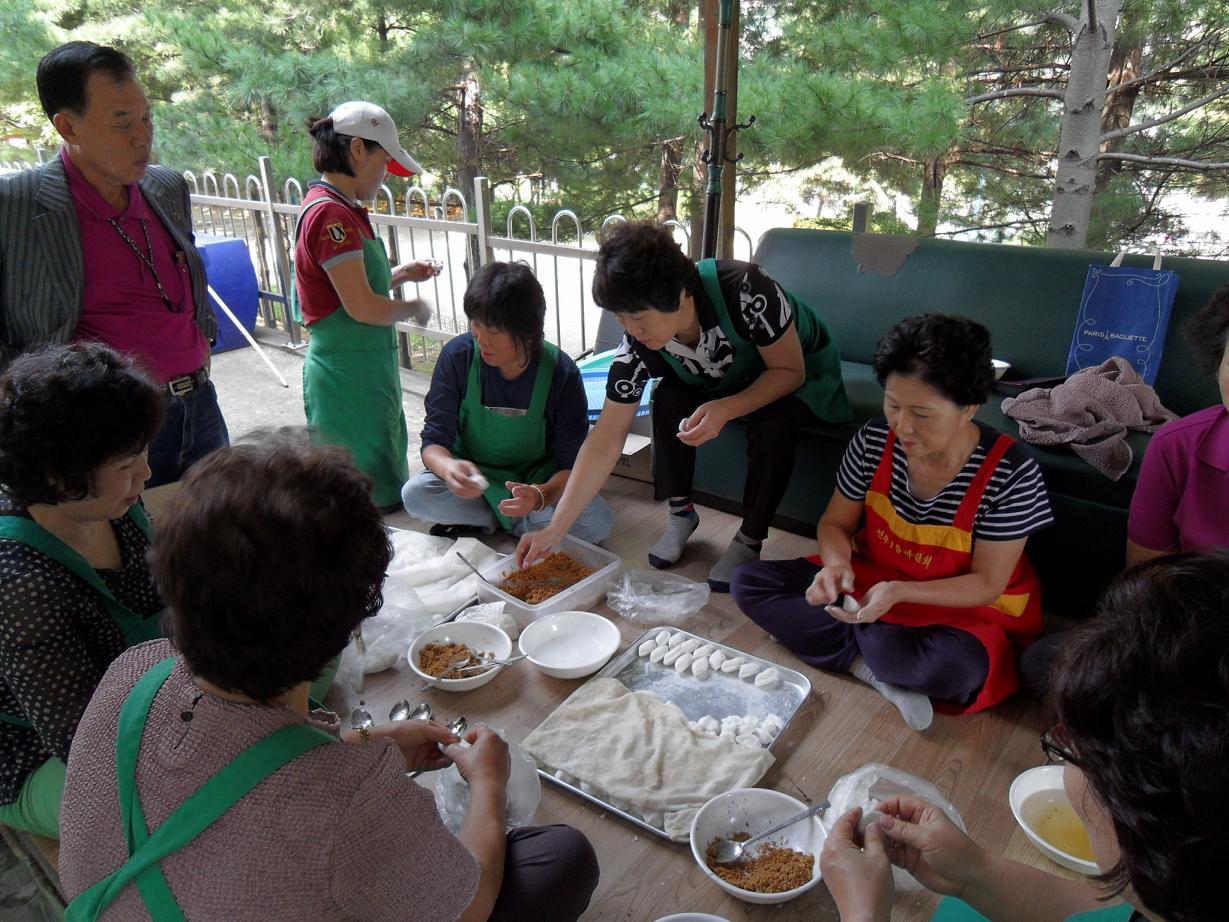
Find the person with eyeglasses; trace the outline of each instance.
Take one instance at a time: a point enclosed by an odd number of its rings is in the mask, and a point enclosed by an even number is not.
[[[211,346],[219,328],[206,292],[206,275],[201,255],[194,244],[190,195],[184,178],[172,169],[152,164],[154,124],[150,103],[136,76],[133,63],[121,50],[75,40],[50,51],[38,64],[37,85],[41,105],[63,142],[59,154],[40,166],[0,178],[0,371],[21,353],[48,344],[95,340],[135,356],[163,390],[167,420],[149,447],[150,487],[179,480],[190,465],[228,442],[228,431],[209,375]]]
[[[1050,675],[1052,695],[1060,722],[1041,737],[1042,748],[1048,759],[1063,761],[1066,796],[1086,829],[1100,874],[1090,882],[1067,880],[985,851],[935,807],[914,797],[895,797],[875,806],[884,818],[871,824],[863,837],[857,833],[858,809],[841,816],[823,847],[820,868],[845,922],[888,922],[894,898],[890,865],[903,867],[929,889],[944,896],[932,922],[1079,920],[1083,922],[1219,922],[1229,916],[1222,884],[1229,869],[1229,623],[1229,551],[1203,555],[1188,553],[1161,557],[1124,572],[1104,593],[1097,617],[1076,629]]]

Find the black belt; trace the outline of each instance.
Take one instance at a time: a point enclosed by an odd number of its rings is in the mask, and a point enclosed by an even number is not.
[[[205,384],[209,379],[208,371],[203,367],[193,372],[167,381],[164,387],[167,393],[173,397],[183,397]]]

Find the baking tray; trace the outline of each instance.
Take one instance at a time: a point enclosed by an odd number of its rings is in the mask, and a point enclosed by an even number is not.
[[[719,719],[728,715],[747,715],[761,719],[775,713],[784,723],[767,748],[771,750],[786,732],[811,692],[811,684],[805,674],[695,633],[662,625],[648,628],[589,680],[614,677],[630,690],[650,693],[679,707],[691,722],[708,714]],[[709,644],[729,656],[739,656],[764,668],[774,667],[780,675],[780,685],[770,690],[756,687],[753,681],[727,673],[710,674],[707,679],[694,678],[690,673],[680,674],[671,666],[665,666],[638,655],[639,645],[664,630]],[[538,772],[543,778],[668,841],[672,841],[662,829],[592,793],[557,777],[541,767]]]

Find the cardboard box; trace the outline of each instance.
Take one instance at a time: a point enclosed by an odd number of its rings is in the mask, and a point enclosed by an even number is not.
[[[651,464],[651,440],[648,435],[636,432],[633,425],[633,430],[626,438],[621,455],[612,471],[616,475],[648,483],[653,483]],[[642,419],[647,421],[648,417],[637,418],[637,424]]]

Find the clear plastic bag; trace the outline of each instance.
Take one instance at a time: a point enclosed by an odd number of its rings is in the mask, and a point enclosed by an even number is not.
[[[831,806],[823,815],[823,824],[829,832],[841,816],[855,807],[861,807],[865,813],[884,800],[899,795],[912,795],[925,800],[942,810],[961,830],[968,832],[958,811],[933,784],[906,772],[880,763],[868,763],[837,779],[828,796]],[[911,874],[898,867],[892,867],[896,890],[917,890],[924,889]]]
[[[649,620],[653,624],[665,623],[680,624],[706,604],[710,594],[710,587],[704,583],[698,583],[675,574],[656,570],[631,570],[613,579],[608,587],[607,604],[624,618]]]
[[[507,789],[506,825],[509,829],[527,825],[532,821],[541,800],[541,785],[536,765],[531,757],[518,744],[508,741],[502,730],[491,728],[508,744],[511,766]],[[439,771],[435,782],[435,798],[438,811],[443,821],[454,834],[459,831],[469,805],[469,788],[456,766],[452,765]]]
[[[484,603],[472,606],[466,609],[457,616],[456,621],[461,622],[478,622],[490,624],[505,631],[511,640],[518,640],[520,630],[516,620],[505,611],[505,601],[499,601]]]

